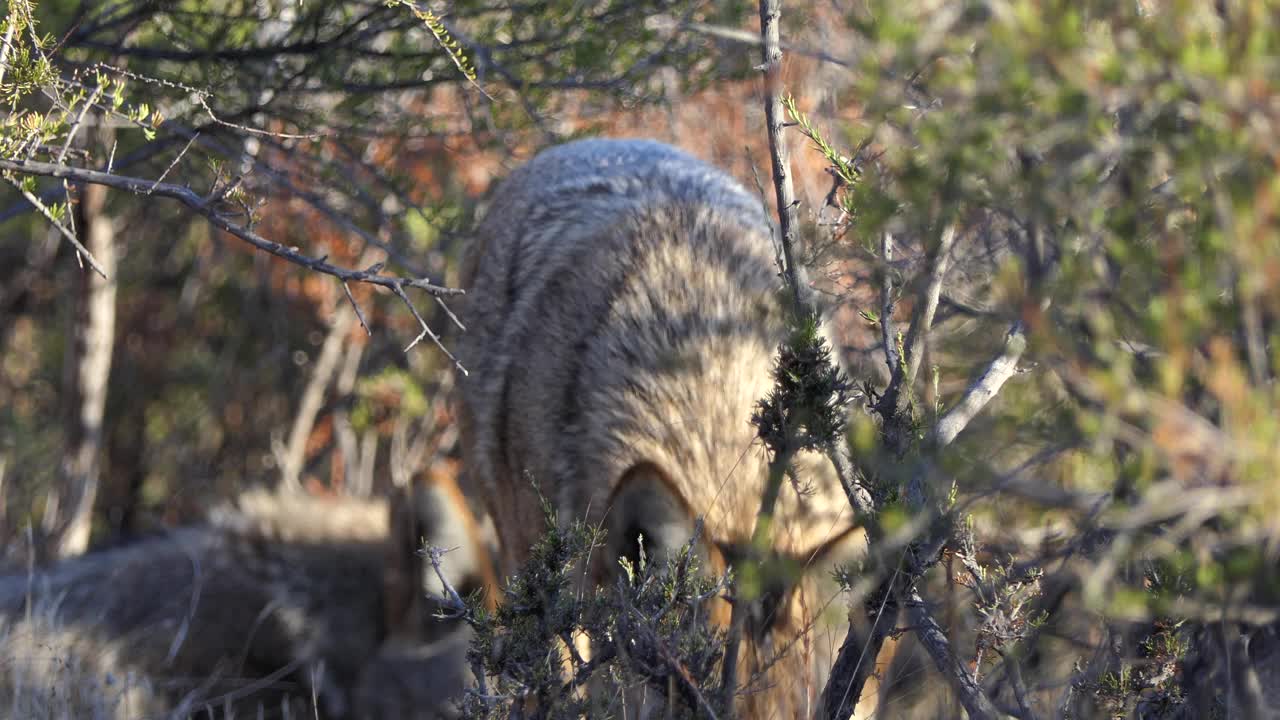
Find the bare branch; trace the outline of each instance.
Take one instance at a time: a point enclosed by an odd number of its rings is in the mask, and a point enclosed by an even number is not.
[[[887,365],[891,376],[899,372],[900,359],[898,353],[893,320],[893,315],[895,303],[893,296],[893,281],[891,275],[891,264],[894,246],[892,234],[886,231],[881,234],[881,260],[884,276],[881,283],[881,313],[880,322],[882,338]]]
[[[181,160],[189,150],[192,145],[199,137],[200,133],[195,132],[180,152],[155,181],[146,194],[151,195],[154,191],[155,187],[162,183],[164,179]]]
[[[366,321],[363,313],[350,290],[348,283],[344,281],[342,285],[344,292],[354,311],[362,327],[365,331],[367,336],[371,336],[371,331]]]
[[[950,644],[943,630],[929,612],[917,590],[910,590],[904,603],[909,618],[918,638],[933,660],[936,667],[947,681],[972,720],[994,719],[1000,717],[1000,713],[976,682],[951,651]]]
[[[442,343],[438,334],[433,332],[404,292],[399,286],[393,286],[392,291],[404,302],[420,325],[422,330],[405,349],[405,353],[409,351],[425,337],[429,337],[441,352],[445,354],[459,371],[465,376],[469,374],[466,369],[457,359]]]
[[[98,262],[76,237],[73,233],[54,217],[52,213],[42,201],[18,182],[6,174],[5,179],[18,189],[22,196],[43,215],[76,250],[79,257],[83,258],[95,272],[104,278],[108,277]],[[16,161],[0,160],[0,169],[7,169],[6,165],[15,163],[20,164],[24,161]]]
[[[102,90],[101,86],[96,86],[92,94],[83,104],[77,116],[70,127],[55,162],[62,163],[65,159],[67,153],[74,139],[83,123],[83,119],[89,108],[93,106],[100,94]]]
[[[780,0],[761,0],[759,8],[761,28],[763,65],[766,95],[766,121],[772,164],[774,184],[780,223],[780,237],[785,263],[784,271],[792,290],[796,311],[813,314],[812,303],[807,301],[794,255],[796,212],[797,203],[790,174],[789,150],[783,138],[784,120],[781,79],[780,16]]]
[[[948,225],[942,232],[938,246],[932,255],[927,283],[916,302],[900,358],[889,319],[893,311],[890,282],[887,277],[882,289],[882,331],[886,345],[886,355],[890,360],[891,379],[875,409],[886,419],[896,414],[905,389],[909,394],[921,361],[924,343],[930,331],[941,293],[942,284],[949,264],[950,252],[955,240],[956,232],[954,225]],[[891,239],[887,235],[882,238],[882,254],[887,265],[892,249]]]
[[[233,223],[210,202],[187,187],[160,182],[151,194],[176,199],[210,220],[218,227],[260,249],[311,270],[330,275],[340,280],[361,282],[393,289],[406,287],[419,289],[435,296],[464,295],[464,290],[436,285],[425,278],[409,278],[379,275],[369,270],[356,270],[332,265],[322,259],[306,256],[294,249],[264,238],[253,231]],[[145,179],[110,174],[92,170],[27,160],[0,159],[0,169],[103,185],[145,195],[154,182]]]
[[[730,42],[758,46],[763,44],[763,37],[750,31],[687,20],[681,20],[666,14],[659,14],[646,19],[645,23],[648,28],[663,31],[680,31],[691,32]],[[823,51],[786,42],[781,42],[780,47],[789,52],[846,68],[852,67],[850,62]]]
[[[8,66],[8,58],[17,22],[15,17],[11,17],[6,30],[2,45],[0,45],[0,83],[2,83]]]
[[[940,448],[950,444],[968,424],[998,393],[1006,381],[1015,374],[1018,362],[1026,347],[1025,331],[1021,321],[1016,321],[1006,335],[1002,351],[991,362],[983,373],[969,388],[959,403],[946,412],[938,422],[933,431],[933,445]]]
[[[307,140],[316,140],[325,136],[320,133],[312,133],[298,134],[264,130],[230,122],[218,117],[207,103],[205,92],[197,92],[194,96],[194,101],[202,107],[213,123],[248,134],[270,136],[284,139]]]
[[[311,270],[332,276],[344,282],[359,282],[388,288],[406,303],[425,330],[418,340],[429,334],[440,349],[462,370],[461,364],[443,346],[436,335],[430,332],[425,323],[404,292],[403,288],[416,288],[436,297],[461,295],[464,291],[433,284],[429,279],[379,275],[380,266],[363,270],[358,270],[332,265],[324,259],[307,256],[295,249],[267,239],[233,221],[217,208],[218,197],[202,197],[188,187],[107,173],[64,165],[25,160],[0,159],[0,170],[65,179],[117,188],[144,195],[151,194],[176,199],[206,218],[219,228],[259,249]],[[38,198],[24,190],[25,199],[40,207]],[[73,237],[69,237],[80,252],[86,252]],[[90,258],[90,265],[101,273],[95,262]]]
[[[957,232],[954,224],[950,224],[942,232],[936,252],[933,257],[927,284],[915,306],[911,323],[904,345],[906,356],[906,366],[902,380],[902,384],[908,387],[914,382],[923,354],[924,343],[930,331],[939,300],[944,278],[950,263],[951,250],[954,244]]]
[[[449,610],[455,613],[454,617],[462,617],[467,611],[466,603],[459,593],[449,581],[442,569],[441,562],[446,553],[451,552],[457,548],[443,548],[433,545],[427,545],[418,552],[427,559],[440,583],[445,593],[444,597],[438,598]]]
[[[867,518],[875,513],[874,500],[866,486],[862,481],[862,476],[854,466],[850,456],[848,444],[842,440],[838,440],[826,447],[826,453],[835,467],[843,489],[852,508],[856,511],[860,518]]]
[[[300,482],[306,457],[307,441],[312,432],[316,418],[321,410],[325,394],[334,378],[351,325],[354,314],[345,312],[343,307],[339,305],[303,392],[282,455],[278,460],[281,473],[281,485],[287,492],[302,490]]]

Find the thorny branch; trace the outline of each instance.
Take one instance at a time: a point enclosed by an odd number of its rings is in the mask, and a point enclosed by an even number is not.
[[[467,611],[467,606],[460,594],[449,581],[442,569],[442,559],[445,554],[458,548],[445,549],[434,545],[427,545],[418,552],[427,559],[445,592],[445,597],[439,598],[450,612],[455,613],[454,617],[460,617]]]
[[[437,298],[463,294],[463,290],[436,285],[427,279],[380,275],[381,263],[362,270],[341,267],[327,263],[327,257],[316,258],[305,255],[294,248],[266,239],[251,229],[234,222],[219,208],[222,198],[227,194],[225,189],[210,196],[201,196],[188,187],[58,164],[26,160],[0,159],[0,170],[102,185],[143,195],[155,195],[175,199],[209,220],[217,227],[259,249],[311,270],[332,276],[343,282],[359,282],[388,288],[408,307],[423,330],[406,349],[410,349],[424,337],[429,337],[464,375],[466,370],[441,342],[438,335],[432,332],[405,292],[405,288],[419,289]],[[38,199],[25,192],[28,201],[38,204]],[[101,271],[85,253],[92,267]]]

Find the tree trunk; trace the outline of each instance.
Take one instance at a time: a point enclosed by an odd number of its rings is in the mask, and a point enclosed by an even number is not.
[[[85,247],[96,258],[108,277],[104,278],[86,268],[82,271],[73,324],[73,341],[69,359],[68,406],[65,437],[66,441],[62,470],[68,516],[53,546],[55,557],[64,558],[82,554],[88,546],[99,481],[100,459],[103,440],[103,420],[114,342],[116,306],[116,249],[113,220],[105,211],[106,187],[87,184],[81,188],[76,214],[77,230]]]
[[[336,374],[350,330],[355,321],[354,312],[345,306],[339,305],[318,357],[312,365],[312,375],[305,388],[286,444],[276,450],[277,458],[281,472],[281,485],[287,492],[302,488],[302,475],[306,462],[306,450],[316,419],[323,407],[325,396]]]

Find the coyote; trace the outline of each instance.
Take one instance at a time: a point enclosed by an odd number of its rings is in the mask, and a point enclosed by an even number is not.
[[[206,525],[182,528],[125,546],[86,555],[37,573],[0,577],[0,699],[0,716],[102,718],[183,717],[213,709],[250,717],[262,705],[274,716],[284,704],[333,718],[379,718],[383,713],[351,704],[354,690],[371,663],[394,669],[395,661],[379,660],[381,650],[394,641],[401,656],[413,642],[425,646],[454,630],[431,617],[419,599],[427,574],[417,551],[424,535],[430,542],[436,517],[416,517],[432,509],[415,489],[394,500],[328,499],[250,491],[234,505],[213,511]],[[461,677],[430,700],[439,703],[462,690]],[[469,569],[446,572],[452,584],[466,588]]]
[[[663,143],[630,140],[584,140],[545,150],[499,185],[463,264],[462,285],[467,291],[458,356],[471,372],[461,383],[461,432],[464,472],[487,503],[498,533],[497,567],[503,577],[515,572],[544,527],[538,494],[550,500],[562,522],[584,519],[608,530],[606,551],[594,554],[588,577],[605,584],[622,556],[636,552],[638,535],[650,556],[679,549],[690,539],[697,516],[706,521],[701,551],[713,569],[724,569],[750,541],[767,473],[767,458],[750,421],[754,407],[772,388],[771,363],[791,327],[770,222],[761,202],[721,171]],[[836,593],[817,589],[827,573],[818,569],[770,596],[769,608],[748,614],[740,677],[758,690],[741,701],[746,714],[793,717],[813,712],[839,641],[832,628],[815,622]],[[808,453],[795,462],[804,492],[784,491],[776,509],[774,552],[807,567],[846,561],[864,540],[828,460]],[[721,623],[730,616],[725,605],[712,611]]]

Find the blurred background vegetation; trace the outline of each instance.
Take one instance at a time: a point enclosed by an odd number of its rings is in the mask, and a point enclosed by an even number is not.
[[[891,377],[885,361],[883,288],[904,334],[947,232],[949,265],[917,379],[905,392],[909,433],[886,436],[881,412],[857,413],[850,433],[857,463],[876,486],[886,535],[917,509],[900,494],[923,462],[930,508],[954,524],[940,567],[925,578],[958,654],[1001,707],[1032,716],[1196,712],[1186,699],[1197,683],[1217,684],[1215,713],[1238,681],[1211,658],[1280,663],[1280,387],[1280,181],[1279,7],[1274,1],[834,1],[784,7],[785,86],[795,99],[791,140],[808,260],[839,321],[844,353],[870,407]],[[458,249],[491,181],[547,143],[587,133],[659,137],[727,168],[771,203],[752,5],[733,1],[455,2],[437,7],[334,0],[86,3],[10,0],[0,98],[6,105],[0,154],[186,185],[202,195],[232,184],[238,221],[270,239],[335,264],[453,283]],[[92,544],[107,544],[198,517],[212,501],[249,485],[301,484],[314,492],[379,493],[400,473],[454,472],[449,359],[426,341],[405,353],[420,328],[407,306],[385,289],[350,284],[371,333],[354,317],[340,282],[254,250],[174,201],[111,189],[100,193],[10,168],[0,198],[0,538],[12,563],[65,531],[92,476]],[[945,449],[931,434],[1013,334],[1018,369],[995,400]],[[85,239],[96,222],[114,259],[108,293],[95,285],[62,235],[19,193],[23,188]],[[113,308],[105,343],[110,360],[100,422],[85,404],[95,303]],[[434,330],[456,332],[439,302],[409,293]],[[906,691],[944,717],[957,708],[945,694],[925,699],[918,683]]]
[[[8,156],[40,158],[45,149],[59,150],[82,109],[87,110],[64,158],[80,166],[187,185],[202,194],[237,177],[257,233],[338,265],[366,267],[389,259],[388,271],[449,282],[455,254],[481,193],[495,176],[548,141],[609,129],[625,108],[658,107],[669,94],[698,93],[714,82],[743,77],[751,65],[750,45],[711,57],[716,41],[659,22],[740,22],[748,8],[740,3],[637,2],[517,4],[479,2],[450,5],[438,29],[461,44],[452,52],[409,7],[378,2],[235,3],[11,3],[8,27],[18,27],[6,87]],[[442,398],[449,364],[429,343],[405,353],[418,324],[393,295],[352,284],[372,333],[362,332],[338,283],[254,251],[173,201],[110,190],[97,212],[109,221],[116,260],[110,375],[98,453],[102,486],[94,507],[94,538],[105,542],[199,516],[211,501],[246,485],[302,482],[315,490],[367,492],[372,478],[389,479],[392,442],[429,460],[447,460],[453,437]],[[73,250],[12,186],[4,186],[0,315],[4,361],[0,369],[0,443],[6,548],[25,526],[56,528],[68,509],[65,462],[82,437],[75,342],[88,292]],[[31,186],[51,207],[66,201],[62,182],[43,181]],[[47,137],[19,144],[21,119],[41,123]],[[432,327],[445,329],[444,314],[426,298],[415,298]],[[39,77],[37,36],[52,67]],[[468,82],[456,62],[476,67],[477,83]],[[30,51],[28,69],[16,57],[19,46]]]

